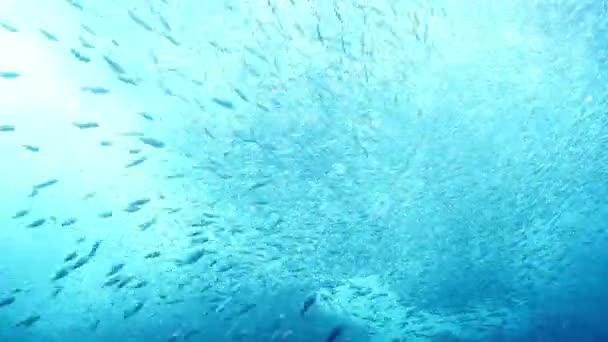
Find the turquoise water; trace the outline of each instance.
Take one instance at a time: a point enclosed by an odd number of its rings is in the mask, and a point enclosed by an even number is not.
[[[594,0],[435,1],[287,0],[215,1],[131,0],[3,0],[0,9],[0,341],[456,341],[608,341],[608,114],[607,110],[608,4]]]

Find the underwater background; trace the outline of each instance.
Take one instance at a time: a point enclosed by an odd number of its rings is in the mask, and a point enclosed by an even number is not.
[[[0,341],[388,341],[608,341],[608,2],[604,0],[179,0],[0,0]]]

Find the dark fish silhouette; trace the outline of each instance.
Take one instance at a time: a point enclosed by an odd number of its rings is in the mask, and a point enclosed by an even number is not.
[[[314,294],[307,297],[301,310],[299,314],[303,316],[315,303],[316,301],[316,295]]]
[[[326,340],[326,342],[333,342],[337,340],[343,333],[344,331],[344,327],[339,325],[339,326],[334,327],[328,336]]]

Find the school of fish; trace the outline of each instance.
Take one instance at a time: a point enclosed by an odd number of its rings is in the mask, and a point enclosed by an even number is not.
[[[508,27],[510,19],[491,18],[439,1],[258,0],[253,2],[142,0],[96,2],[83,0],[50,1],[29,17],[25,11],[41,2],[30,0],[0,9],[0,150],[1,156],[0,241],[0,341],[63,341],[73,339],[132,341],[479,341],[522,324],[546,302],[557,303],[564,298],[550,289],[565,288],[583,298],[597,279],[579,274],[581,264],[600,255],[608,243],[604,193],[608,176],[608,118],[597,111],[607,102],[605,91],[595,91],[584,68],[593,66],[582,42],[553,44],[560,36],[557,26],[539,19],[531,25],[549,25],[554,31],[517,41],[513,32],[494,48],[487,48],[495,36],[481,31],[497,21]],[[539,68],[510,65],[519,53]],[[567,19],[585,9],[568,0]],[[488,9],[509,13],[514,9],[505,3]],[[580,59],[588,62],[576,70],[566,67]],[[460,29],[471,36],[449,36]],[[564,99],[551,105],[557,92]]]

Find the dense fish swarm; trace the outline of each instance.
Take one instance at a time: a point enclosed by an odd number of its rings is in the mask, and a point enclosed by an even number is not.
[[[221,0],[43,1],[0,1],[0,190],[0,341],[454,341],[606,341],[608,332],[603,322],[608,315],[608,87],[608,11],[600,0],[504,1]]]

